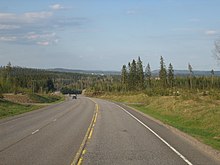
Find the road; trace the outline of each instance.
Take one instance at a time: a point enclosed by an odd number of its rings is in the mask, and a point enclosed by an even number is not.
[[[82,159],[83,164],[88,165],[113,165],[111,164],[120,165],[141,165],[145,164],[150,165],[214,165],[220,164],[206,153],[200,150],[183,137],[175,133],[166,127],[140,114],[125,106],[121,107],[113,103],[97,99],[96,100],[99,106],[99,111],[97,119],[91,139],[88,141],[81,159]]]
[[[70,100],[57,105],[53,105],[45,108],[21,115],[8,119],[0,120],[0,165],[50,165],[54,164],[59,165],[64,164],[69,165],[72,161],[78,150],[81,144],[89,126],[91,122],[95,108],[95,104],[90,100],[86,98],[81,98],[75,99],[68,99]]]
[[[70,99],[65,102],[11,118],[0,120],[0,164],[3,165],[61,165],[65,164],[70,165],[78,152],[86,133],[88,133],[86,145],[79,159],[82,164],[89,165],[106,165],[110,164],[129,165],[141,165],[145,164],[152,165],[216,165],[220,164],[208,154],[202,151],[183,137],[177,134],[163,125],[158,123],[147,117],[125,106],[98,99],[91,100],[85,97],[80,97],[77,99]],[[90,132],[87,130],[93,121],[92,127]],[[93,114],[98,111],[97,116]]]

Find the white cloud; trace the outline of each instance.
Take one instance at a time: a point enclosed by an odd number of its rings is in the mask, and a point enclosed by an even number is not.
[[[134,10],[127,10],[126,14],[131,15],[137,14],[136,13],[136,11]]]
[[[65,8],[59,4],[54,4],[49,7],[54,10],[60,10]]]
[[[43,42],[37,42],[38,45],[44,46],[48,46],[50,44],[49,41],[45,41]]]
[[[18,25],[12,25],[4,24],[0,24],[0,30],[9,30],[14,29],[18,29],[21,27]]]
[[[2,36],[1,38],[0,36],[0,41],[7,41],[5,42],[16,41],[17,39],[17,37],[15,36]]]
[[[59,31],[65,30],[65,28],[70,27],[80,28],[81,25],[88,21],[88,20],[84,18],[67,17],[59,16],[61,17],[56,17],[52,11],[42,11],[40,12],[25,12],[20,14],[12,13],[0,13],[0,42],[13,42],[19,44],[34,44],[47,46],[48,45],[56,44],[59,42],[59,38],[56,32]],[[55,5],[54,8],[59,9],[63,8],[63,7],[59,5]]]
[[[54,14],[51,12],[46,12],[42,11],[44,12],[32,12],[24,13],[24,18],[27,19],[46,19],[52,16]]]
[[[53,15],[53,13],[51,12],[47,12],[44,11],[40,12],[29,12],[21,14],[5,13],[0,13],[0,21],[2,25],[2,23],[6,24],[7,22],[7,24],[12,23],[28,23],[32,22],[31,23],[35,21],[43,20],[51,18]]]
[[[214,30],[209,30],[205,31],[205,34],[208,35],[214,35],[218,34],[218,31]]]
[[[16,15],[12,13],[0,13],[0,20],[4,20],[7,19],[5,20],[10,19],[15,19],[16,17]]]

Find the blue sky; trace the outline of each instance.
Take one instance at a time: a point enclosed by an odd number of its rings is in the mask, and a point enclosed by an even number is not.
[[[220,38],[219,0],[116,0],[64,0],[60,1],[50,0],[29,1],[27,0],[0,0],[0,65],[5,65],[10,61],[13,65],[18,66],[40,68],[55,68],[60,67],[65,68],[91,70],[121,70],[122,65],[140,56],[145,66],[150,63],[152,70],[159,68],[160,56],[164,57],[166,65],[172,63],[175,69],[187,69],[188,63],[191,64],[194,70],[220,70],[212,53],[214,41]]]

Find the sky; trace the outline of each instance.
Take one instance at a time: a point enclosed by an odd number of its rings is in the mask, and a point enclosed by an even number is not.
[[[87,70],[120,71],[123,65],[126,64],[139,56],[143,62],[144,67],[149,63],[152,70],[159,69],[160,65],[160,56],[163,56],[167,67],[172,62],[174,69],[188,69],[189,62],[194,70],[220,70],[220,66],[213,56],[214,42],[220,38],[220,18],[219,12],[220,0],[114,0],[40,0],[36,1],[24,0],[0,0],[0,66],[4,66],[11,62],[13,66],[29,67],[46,69],[51,68],[62,68]]]

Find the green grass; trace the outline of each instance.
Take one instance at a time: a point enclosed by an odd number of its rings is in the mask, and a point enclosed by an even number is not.
[[[61,96],[51,95],[43,95],[31,94],[27,96],[35,103],[41,103],[43,104],[36,105],[32,104],[28,105],[24,105],[22,104],[16,103],[2,99],[0,99],[0,119],[3,118],[13,116],[27,112],[35,110],[43,107],[47,105],[43,103],[50,103],[52,104],[57,103],[63,101],[64,101],[65,98]]]
[[[23,105],[15,103],[9,101],[3,100],[0,99],[0,119],[3,118],[16,115],[31,111],[41,108],[43,106],[31,105]]]
[[[184,98],[180,97],[174,97],[170,96],[166,97],[160,96],[152,97],[148,97],[142,94],[128,95],[111,95],[106,95],[101,97],[103,98],[126,103],[130,106],[163,122],[164,123],[172,126],[194,137],[205,144],[209,145],[218,150],[220,150],[220,104],[219,100],[215,100],[211,97],[205,97],[201,96]]]
[[[64,99],[63,97],[54,95],[43,95],[33,94],[29,94],[29,98],[35,102],[36,103],[49,103],[58,102]]]

